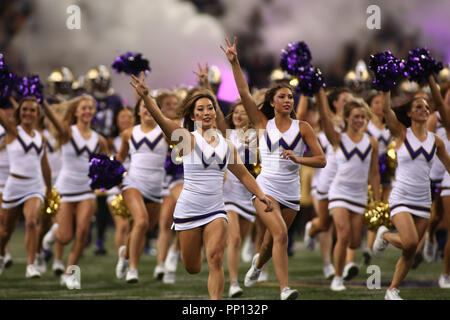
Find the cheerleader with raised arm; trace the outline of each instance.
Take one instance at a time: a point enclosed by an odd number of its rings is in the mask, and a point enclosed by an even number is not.
[[[65,272],[61,276],[61,285],[65,285],[68,289],[80,288],[79,278],[71,274],[71,266],[77,264],[86,245],[91,222],[96,209],[96,200],[94,192],[90,188],[88,175],[89,169],[90,156],[95,153],[108,153],[107,142],[103,137],[91,129],[91,123],[94,117],[96,108],[96,101],[90,96],[86,95],[67,101],[67,109],[62,122],[55,117],[52,109],[44,102],[45,113],[57,130],[62,153],[62,166],[56,182],[56,190],[61,195],[60,208],[56,217],[56,222],[43,238],[43,250],[51,250],[52,245],[57,241],[62,245],[66,245],[75,240],[67,261]]]
[[[399,287],[412,266],[417,247],[425,232],[429,222],[431,202],[430,181],[430,169],[435,155],[437,155],[448,172],[450,171],[450,158],[446,151],[445,144],[441,138],[431,132],[427,131],[427,124],[430,114],[428,102],[420,97],[413,98],[401,107],[391,109],[390,92],[383,94],[385,98],[384,112],[387,126],[396,142],[397,156],[397,165],[394,184],[389,199],[389,205],[391,212],[391,219],[398,233],[393,233],[383,226],[378,229],[373,247],[373,252],[377,257],[390,243],[403,251],[397,263],[392,281],[386,292],[385,299],[390,300],[401,300],[399,293]],[[436,106],[440,112],[445,127],[449,128],[447,118],[442,104],[438,103]],[[430,75],[429,79],[430,83],[434,82],[434,78]]]
[[[309,124],[303,121],[296,120],[293,111],[294,106],[293,89],[289,85],[279,84],[267,90],[262,108],[258,109],[252,97],[247,83],[244,77],[237,57],[236,40],[235,37],[232,45],[226,38],[226,48],[221,47],[230,62],[242,102],[251,121],[258,133],[259,145],[261,160],[261,172],[257,178],[258,183],[274,204],[273,209],[268,212],[264,211],[264,207],[258,199],[254,200],[255,209],[267,228],[263,242],[259,251],[253,258],[251,268],[246,274],[244,284],[248,287],[254,285],[258,279],[263,266],[272,258],[275,271],[280,287],[280,299],[295,299],[298,295],[298,291],[288,287],[288,262],[287,247],[288,241],[287,232],[300,208],[300,184],[299,173],[300,165],[306,165],[314,167],[324,167],[327,162],[312,128]],[[306,143],[312,152],[313,157],[302,157]]]
[[[146,108],[145,103],[141,98],[137,104],[135,111],[137,125],[126,130],[122,135],[121,149],[117,155],[118,160],[123,161],[129,154],[131,158],[129,168],[122,185],[122,193],[125,204],[132,216],[133,222],[126,250],[119,250],[119,259],[116,269],[116,275],[120,278],[125,277],[126,283],[135,283],[139,282],[138,265],[145,246],[145,237],[147,232],[153,230],[158,222],[158,215],[162,198],[162,187],[164,176],[164,166],[168,145],[166,138],[161,128]]]
[[[40,278],[41,274],[34,264],[38,246],[38,228],[40,221],[40,213],[44,200],[45,193],[51,191],[51,174],[46,155],[45,138],[35,129],[40,115],[40,105],[34,97],[28,97],[21,100],[15,112],[15,123],[6,118],[3,110],[0,110],[0,124],[6,131],[5,141],[10,165],[8,175],[3,192],[2,207],[4,214],[4,218],[0,235],[0,260],[4,260],[5,247],[15,229],[19,216],[23,212],[25,219],[25,242],[27,257],[26,278]]]
[[[223,256],[226,244],[227,232],[227,217],[223,197],[223,177],[227,168],[264,204],[267,211],[271,210],[271,201],[261,190],[253,177],[239,161],[236,149],[231,142],[226,140],[214,127],[218,105],[216,99],[210,90],[198,90],[183,101],[182,108],[185,128],[180,127],[178,123],[171,120],[164,116],[152,98],[148,94],[148,88],[142,76],[142,81],[133,76],[132,85],[143,98],[146,108],[153,116],[172,143],[179,146],[180,154],[183,160],[184,172],[184,184],[174,212],[174,226],[179,238],[181,257],[186,270],[192,274],[200,272],[202,264],[202,250],[205,246],[206,259],[209,267],[208,290],[211,299],[222,299],[224,283]]]
[[[343,273],[346,260],[347,248],[354,249],[359,248],[364,224],[364,214],[367,203],[368,183],[373,187],[375,201],[380,199],[379,189],[380,181],[378,170],[378,142],[363,131],[365,127],[369,111],[364,101],[355,99],[348,101],[344,107],[343,116],[345,127],[342,133],[337,132],[333,123],[327,116],[324,99],[326,99],[324,89],[319,90],[319,107],[320,115],[324,125],[324,131],[335,151],[336,173],[329,190],[329,206],[336,229],[337,239],[334,249],[334,260],[335,274],[330,287],[332,291],[341,291],[346,289],[343,283]]]

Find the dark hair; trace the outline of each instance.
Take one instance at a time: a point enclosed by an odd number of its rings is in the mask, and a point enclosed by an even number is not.
[[[143,100],[142,98],[138,98],[140,99],[137,101],[135,106],[134,109],[135,124],[139,124],[141,123],[141,119],[139,114],[140,110],[141,102],[142,104]],[[161,110],[161,106],[157,104],[157,105]]]
[[[184,127],[186,128],[191,132],[195,130],[195,123],[191,118],[197,101],[202,98],[206,98],[210,100],[213,104],[214,110],[218,110],[218,103],[216,98],[214,94],[211,90],[207,89],[194,89],[196,90],[191,90],[183,101],[180,108],[180,114],[184,121]]]
[[[373,91],[369,92],[369,93],[365,99],[366,102],[369,107],[370,107],[372,102],[374,98],[382,94],[380,91],[371,90]]]
[[[18,104],[18,106],[16,110],[14,110],[14,118],[16,122],[16,125],[18,125],[21,123],[20,114],[22,106],[25,102],[30,101],[31,101],[37,104],[38,106],[38,120],[41,113],[41,108],[39,103],[36,97],[32,96],[28,97],[25,97],[20,100]]]
[[[336,109],[334,106],[333,102],[338,100],[340,95],[343,93],[351,93],[351,90],[345,87],[336,87],[327,95],[328,103],[332,112],[335,113],[336,113]]]
[[[279,90],[283,88],[289,89],[294,95],[294,91],[293,87],[288,84],[284,83],[278,83],[273,86],[269,88],[266,92],[264,96],[264,100],[260,109],[261,112],[265,115],[267,119],[271,119],[275,117],[275,113],[274,108],[271,104],[271,102],[273,102],[274,97],[278,91]],[[294,110],[292,110],[291,115],[291,117],[295,119],[296,118]]]
[[[404,103],[398,106],[392,108],[392,109],[396,115],[397,119],[407,128],[411,126],[411,118],[406,114],[411,111],[412,107],[414,101],[421,99],[425,101],[428,101],[422,97],[412,97]]]
[[[136,120],[135,109],[133,109],[133,108],[129,106],[126,106],[119,110],[119,111],[116,116],[115,120],[115,124],[117,125],[118,117],[121,112],[125,110],[131,113],[131,114]]]

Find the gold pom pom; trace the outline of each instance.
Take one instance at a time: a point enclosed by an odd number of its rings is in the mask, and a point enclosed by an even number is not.
[[[387,163],[389,174],[391,177],[395,176],[395,171],[397,167],[397,162],[396,145],[395,141],[393,141],[388,145],[387,150]]]
[[[124,201],[123,200],[123,196],[120,194],[116,194],[110,204],[112,208],[112,214],[114,215],[121,216],[128,219],[132,219],[131,213],[130,212],[125,205]]]
[[[373,200],[373,192],[371,186],[369,185],[368,193],[369,195],[368,203],[366,207],[366,210],[364,214],[365,218],[365,223],[368,227],[369,230],[376,231],[382,224],[388,228],[392,228],[392,223],[390,217],[390,211],[388,202],[378,201]]]
[[[60,205],[60,198],[61,198],[59,194],[54,187],[46,197],[44,203],[44,205],[41,210],[41,214],[42,216],[47,215],[54,217],[57,213],[59,209]]]

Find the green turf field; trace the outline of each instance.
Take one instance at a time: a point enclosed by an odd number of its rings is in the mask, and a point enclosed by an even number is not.
[[[79,264],[81,271],[81,290],[69,290],[59,285],[59,278],[49,271],[41,279],[25,280],[25,265],[26,259],[23,227],[19,226],[11,239],[10,250],[15,263],[0,276],[0,299],[131,299],[136,300],[145,299],[168,300],[208,300],[207,283],[208,270],[205,262],[200,275],[189,275],[179,262],[176,284],[171,285],[152,279],[153,271],[157,257],[147,254],[143,255],[139,269],[140,282],[136,284],[128,284],[115,278],[114,272],[116,257],[113,247],[113,229],[108,229],[106,247],[109,253],[104,256],[95,256],[92,247],[86,248],[84,255]],[[378,265],[381,271],[381,289],[367,289],[366,282],[370,275],[366,273],[367,266],[362,265],[359,275],[351,281],[346,282],[347,290],[339,293],[332,292],[329,288],[330,281],[323,279],[322,267],[319,249],[312,252],[305,250],[299,242],[295,250],[295,255],[289,258],[289,274],[291,287],[298,289],[300,293],[299,299],[308,300],[360,300],[383,299],[386,288],[391,279],[396,261],[401,251],[389,246],[381,259],[372,259],[371,264]],[[443,266],[443,261],[431,263],[424,262],[416,269],[409,273],[400,294],[404,299],[435,300],[450,300],[450,289],[439,289],[437,282]],[[245,294],[238,299],[279,300],[279,291],[272,265],[269,266],[269,282],[259,283],[251,288],[243,288],[243,278],[249,266],[248,262],[240,265],[240,282]],[[225,285],[224,299],[228,299],[228,280]],[[358,251],[356,262],[362,263],[362,252]],[[226,279],[228,279],[226,266],[225,265]],[[65,257],[69,251],[66,247]]]

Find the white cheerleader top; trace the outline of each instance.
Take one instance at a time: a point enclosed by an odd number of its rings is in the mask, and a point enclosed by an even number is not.
[[[422,194],[425,187],[429,189],[430,181],[430,171],[436,151],[435,134],[428,131],[426,140],[422,142],[416,137],[410,128],[407,128],[406,135],[404,142],[396,151],[398,165],[396,170],[394,186],[401,186],[407,189],[413,193],[415,191]]]
[[[333,183],[343,187],[367,189],[368,181],[368,176],[370,168],[371,158],[372,152],[373,150],[368,133],[364,133],[362,139],[357,143],[353,142],[346,133],[341,133],[341,142],[335,153],[335,159],[337,166],[337,171]]]
[[[18,133],[17,138],[7,145],[7,150],[10,166],[10,173],[29,178],[36,177],[37,174],[42,178],[41,161],[43,155],[44,141],[41,134],[37,130],[33,130],[34,134],[33,138],[19,125],[17,127]]]
[[[283,149],[292,150],[296,156],[303,156],[305,144],[302,138],[299,126],[299,120],[293,120],[289,129],[285,132],[281,133],[276,126],[275,119],[271,119],[267,123],[265,132],[260,137],[259,146],[261,161],[261,171],[260,175],[273,180],[274,182],[287,183],[299,181],[299,173],[300,165],[290,160],[282,158],[280,155]]]
[[[219,138],[219,142],[216,147],[212,147],[203,137],[198,131],[192,131],[195,139],[194,148],[189,154],[183,155],[184,177],[184,182],[183,189],[193,193],[207,196],[212,194],[216,195],[223,194],[223,181],[224,175],[231,153],[228,143],[220,133],[216,133]]]
[[[381,154],[385,154],[387,150],[387,147],[392,140],[392,137],[390,131],[385,127],[382,129],[380,129],[373,124],[371,120],[367,126],[367,133],[378,141],[378,154],[381,155]]]
[[[8,172],[9,170],[9,162],[8,155],[6,147],[4,149],[0,149],[0,170]],[[3,126],[0,125],[0,146],[3,146],[4,140],[5,140],[6,132]]]
[[[61,147],[62,155],[62,165],[61,172],[68,173],[76,176],[83,175],[87,175],[89,171],[90,157],[93,154],[99,152],[99,137],[98,133],[91,129],[91,136],[87,141],[81,134],[75,124],[70,127],[72,135],[71,139]]]
[[[257,135],[255,130],[251,129],[247,130],[244,134],[245,141],[240,141],[243,139],[238,136],[238,130],[233,129],[230,130],[227,138],[233,143],[236,148],[238,156],[240,157],[241,162],[245,165],[251,165],[257,163],[257,154],[258,150],[257,141]],[[229,178],[230,182],[241,182],[230,172],[227,176],[227,181]]]
[[[149,171],[156,172],[160,172],[162,176],[164,173],[164,165],[167,154],[168,144],[161,129],[158,125],[153,129],[146,133],[142,132],[141,125],[135,125],[133,128],[129,143],[129,153],[131,160],[129,167],[129,173],[136,175],[143,175],[148,174]]]

